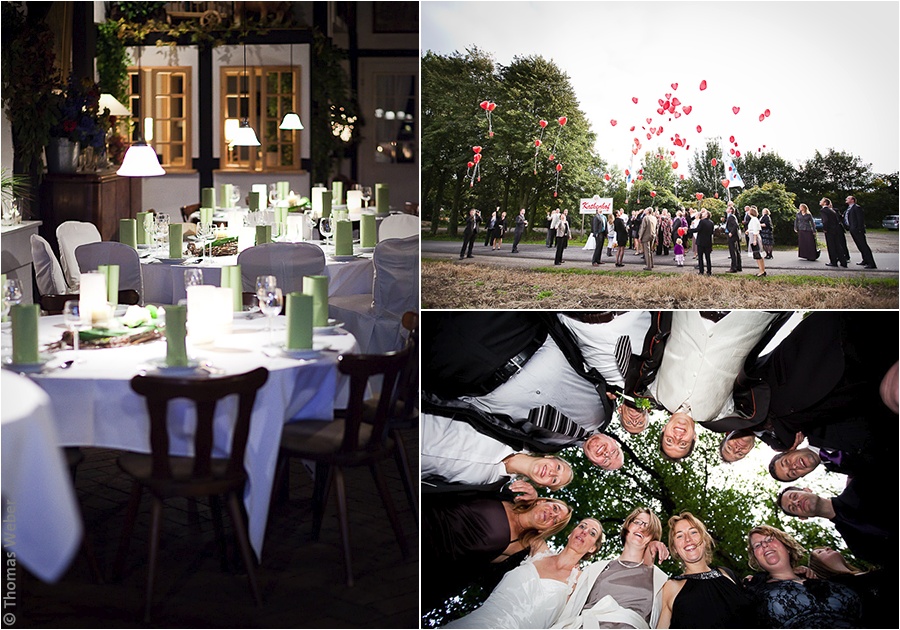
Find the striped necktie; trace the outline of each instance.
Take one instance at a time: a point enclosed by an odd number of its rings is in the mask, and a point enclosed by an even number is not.
[[[589,433],[554,407],[550,405],[545,405],[532,409],[529,413],[528,418],[529,422],[536,426],[553,432],[571,437],[579,441],[586,439]]]

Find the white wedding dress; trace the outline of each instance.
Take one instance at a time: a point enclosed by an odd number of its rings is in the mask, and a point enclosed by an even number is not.
[[[507,629],[548,628],[552,625],[562,611],[577,576],[577,568],[573,569],[567,583],[540,577],[533,563],[536,559],[553,554],[545,553],[527,559],[518,567],[508,572],[502,579],[481,607],[465,616],[446,624],[445,628],[503,628]]]
[[[584,250],[594,250],[596,246],[596,240],[593,234],[591,233],[583,249]]]

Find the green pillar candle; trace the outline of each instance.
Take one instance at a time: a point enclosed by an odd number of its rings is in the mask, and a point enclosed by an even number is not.
[[[360,222],[360,246],[366,248],[375,247],[377,240],[377,228],[375,215],[367,214],[362,214]]]
[[[220,201],[221,207],[226,208],[232,208],[233,185],[231,184],[220,184]]]
[[[201,191],[201,208],[215,208],[216,206],[215,189],[211,187],[204,187]]]
[[[320,327],[328,325],[328,276],[323,275],[303,276],[303,294],[313,296],[313,326]]]
[[[183,225],[179,223],[169,224],[169,258],[183,258]]]
[[[387,184],[376,183],[375,187],[376,209],[378,214],[388,214],[390,210],[389,197],[389,188]]]
[[[98,265],[98,272],[104,275],[106,284],[107,301],[116,304],[118,303],[119,279],[119,265]]]
[[[38,341],[38,322],[40,314],[40,306],[35,304],[21,304],[12,306],[10,310],[12,334],[12,343],[13,347],[12,360],[14,364],[34,364],[39,363]]]
[[[349,221],[335,221],[334,235],[335,251],[335,256],[344,256],[353,255],[352,230],[352,223]]]
[[[238,312],[243,310],[242,293],[242,283],[240,265],[224,266],[221,271],[221,287],[231,288],[233,293],[233,311]]]
[[[321,194],[322,204],[322,217],[331,217],[333,196],[331,191],[324,190],[319,194]]]
[[[146,217],[151,213],[147,212],[138,212],[136,215],[136,239],[138,245],[148,244],[147,226]]]
[[[287,200],[290,193],[290,186],[288,181],[278,181],[276,185],[279,200],[283,201]]]
[[[272,225],[257,225],[256,228],[256,245],[260,245],[262,244],[271,242],[272,238]]]
[[[208,225],[212,223],[214,211],[214,207],[202,207],[199,209],[200,217],[200,222],[204,224],[204,225]]]
[[[313,296],[297,292],[292,292],[287,295],[286,312],[287,333],[286,348],[291,349],[311,349],[313,334],[313,308],[314,300]]]
[[[188,360],[186,346],[186,330],[187,310],[186,306],[171,305],[165,307],[165,314],[166,326],[165,330],[167,346],[166,363],[169,366],[188,366]]]
[[[128,245],[134,249],[137,249],[137,223],[135,219],[127,218],[119,220],[119,242]]]
[[[336,180],[332,182],[332,200],[335,205],[343,205],[343,182]]]
[[[249,207],[251,211],[256,211],[264,209],[266,206],[265,198],[265,194],[258,191],[251,191],[249,199]]]

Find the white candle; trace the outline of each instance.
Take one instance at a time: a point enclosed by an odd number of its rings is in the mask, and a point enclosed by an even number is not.
[[[208,285],[197,285],[187,287],[187,335],[191,343],[196,345],[212,343],[215,338],[216,317],[215,312],[215,287]]]
[[[322,192],[329,190],[327,187],[313,187],[311,190],[311,198],[313,217],[321,217],[323,206],[321,195]]]
[[[346,192],[347,198],[347,210],[349,211],[360,210],[362,206],[362,192],[358,190],[350,190]]]
[[[81,279],[79,297],[80,325],[90,327],[96,321],[106,321],[108,314],[106,280],[104,274],[93,272],[81,274]]]

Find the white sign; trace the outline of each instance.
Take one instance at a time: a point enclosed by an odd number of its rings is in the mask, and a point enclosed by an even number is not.
[[[587,199],[582,199],[580,202],[580,207],[579,214],[595,214],[599,208],[602,214],[606,214],[607,212],[612,213],[613,209],[613,198],[604,198],[594,197]]]

